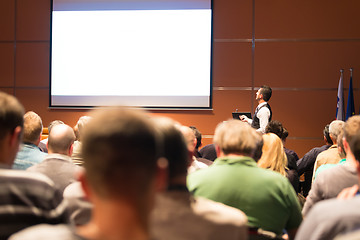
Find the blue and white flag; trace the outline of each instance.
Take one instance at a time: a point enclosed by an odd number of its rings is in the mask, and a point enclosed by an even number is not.
[[[340,120],[344,121],[345,119],[344,103],[343,86],[343,71],[341,71],[341,74],[339,82],[337,98],[337,103],[336,116],[336,120]]]

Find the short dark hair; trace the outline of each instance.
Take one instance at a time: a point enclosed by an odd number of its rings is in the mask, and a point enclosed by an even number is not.
[[[120,108],[100,109],[93,112],[93,119],[85,126],[82,144],[82,150],[84,161],[84,165],[89,183],[97,194],[104,197],[113,196],[121,197],[133,202],[137,205],[141,204],[145,196],[149,193],[150,187],[156,174],[156,170],[158,155],[158,136],[153,123],[147,115],[140,110]]]
[[[281,122],[277,120],[271,120],[267,125],[265,129],[265,133],[273,133],[277,135],[280,139],[282,139],[283,131],[284,133],[284,128]]]
[[[197,149],[201,146],[202,142],[202,135],[200,131],[194,126],[189,126],[189,128],[193,130],[193,134],[194,133],[197,140],[197,143],[195,147]]]
[[[332,145],[333,143],[333,142],[330,137],[330,135],[329,128],[330,124],[327,124],[324,129],[323,132],[323,133],[325,137],[327,142]]]
[[[24,109],[20,102],[13,96],[6,93],[0,91],[0,140],[2,140],[8,133],[12,133],[15,129],[15,128],[19,126],[23,128],[24,118],[23,120],[24,113]]]
[[[269,101],[272,95],[272,89],[268,86],[264,85],[259,88],[261,89],[260,92],[263,96],[263,100],[265,101]]]

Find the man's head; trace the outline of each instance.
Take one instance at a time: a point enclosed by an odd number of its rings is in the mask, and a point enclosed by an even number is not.
[[[169,168],[169,176],[170,184],[182,177],[185,177],[187,174],[187,169],[189,164],[188,157],[188,150],[185,139],[182,133],[181,133],[173,120],[166,118],[155,118],[154,120],[158,130],[159,130],[162,141],[163,149],[163,156],[168,160]],[[177,181],[177,184],[186,184],[186,178],[183,183]]]
[[[198,149],[202,144],[202,135],[200,131],[194,126],[190,126],[189,128],[193,130],[193,132],[195,135],[197,141],[196,146],[195,148]]]
[[[23,124],[24,108],[16,98],[10,95],[0,91],[0,162],[3,164],[12,165],[17,153],[21,139],[22,133]]]
[[[344,139],[346,141],[343,141],[345,151],[348,156],[349,152],[351,149],[349,145],[353,140],[359,133],[360,129],[360,116],[358,115],[357,115],[349,118],[346,122],[343,129]]]
[[[256,100],[264,100],[265,102],[269,101],[272,95],[272,89],[268,86],[265,85],[261,86],[259,90],[257,92],[256,96]]]
[[[87,124],[88,124],[91,119],[91,117],[89,116],[84,116],[80,117],[77,123],[74,128],[74,131],[76,135],[76,139],[79,141],[81,141],[81,137],[83,130]]]
[[[23,142],[25,143],[29,143],[37,145],[40,142],[43,128],[42,121],[39,115],[32,111],[29,111],[25,113],[24,118],[24,127]]]
[[[64,124],[64,122],[60,120],[55,120],[51,122],[50,123],[48,126],[48,133],[50,134],[51,131],[53,127],[60,124]]]
[[[153,123],[149,117],[139,110],[133,110],[122,108],[108,109],[96,110],[93,114],[93,119],[86,125],[82,139],[82,149],[84,160],[84,166],[86,170],[86,178],[87,186],[90,186],[91,193],[101,199],[120,199],[146,212],[149,200],[149,196],[152,196],[157,169],[158,157],[158,136]]]
[[[349,145],[352,153],[357,161],[360,162],[360,130],[358,130],[356,134],[352,137]],[[360,169],[360,168],[358,169],[359,171]]]
[[[187,147],[189,152],[193,154],[195,150],[196,144],[196,138],[194,133],[191,128],[190,128],[186,126],[180,126],[180,128],[179,128],[182,133],[183,134],[186,141]]]
[[[332,145],[333,145],[333,142],[330,136],[329,128],[330,124],[327,124],[324,129],[323,131],[324,139],[325,140],[327,144]]]
[[[267,125],[265,129],[265,133],[273,133],[277,135],[280,139],[282,139],[283,131],[284,133],[284,128],[281,122],[277,120],[271,120]]]
[[[73,129],[69,126],[65,124],[59,124],[53,127],[52,127],[51,131],[49,134],[48,143],[48,147],[49,153],[57,153],[65,155],[71,156],[72,150],[72,146],[75,140],[75,135]]]
[[[215,129],[214,142],[220,152],[220,154],[225,155],[233,154],[240,155],[251,156],[253,157],[254,153],[258,147],[260,142],[262,141],[262,137],[248,124],[234,119],[228,121],[220,123]]]
[[[329,131],[330,137],[335,145],[336,143],[337,145],[337,140],[338,136],[341,132],[341,131],[345,124],[345,122],[340,120],[335,120],[331,122],[329,126]]]

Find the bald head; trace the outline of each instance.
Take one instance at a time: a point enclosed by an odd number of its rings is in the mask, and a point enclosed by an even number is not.
[[[54,126],[49,134],[48,143],[48,149],[49,153],[57,153],[71,156],[71,147],[75,140],[75,135],[73,129],[69,126],[65,124],[62,124]]]

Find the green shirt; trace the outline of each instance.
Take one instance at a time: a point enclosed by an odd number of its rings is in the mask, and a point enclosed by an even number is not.
[[[214,164],[208,168],[197,171],[188,176],[188,189],[196,196],[201,196],[242,210],[248,216],[248,225],[251,227],[257,227],[280,235],[283,229],[294,229],[298,227],[302,220],[301,209],[295,192],[288,179],[276,172],[270,170],[259,168],[254,160],[249,157],[223,157],[215,160]]]

